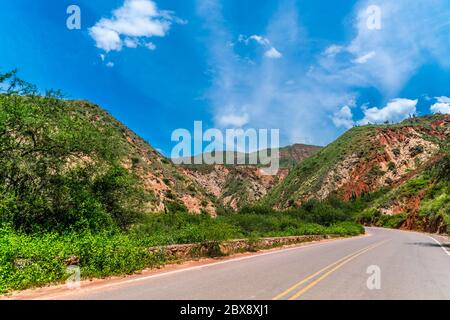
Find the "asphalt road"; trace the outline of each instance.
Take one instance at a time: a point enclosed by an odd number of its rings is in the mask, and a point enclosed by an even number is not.
[[[367,228],[368,236],[340,240],[269,252],[171,272],[135,278],[87,289],[74,290],[51,298],[60,299],[446,299],[450,299],[450,253],[448,245],[442,245],[426,235],[412,232]]]

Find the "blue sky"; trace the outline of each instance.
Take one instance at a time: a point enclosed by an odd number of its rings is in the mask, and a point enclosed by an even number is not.
[[[445,0],[372,0],[347,1],[303,0],[196,0],[98,0],[52,0],[40,1],[16,0],[3,3],[0,13],[0,72],[18,67],[21,77],[41,87],[61,89],[71,98],[89,100],[99,104],[165,154],[169,154],[175,143],[170,140],[172,131],[178,128],[192,129],[194,120],[202,120],[205,128],[280,128],[281,145],[297,142],[326,145],[353,125],[371,122],[399,121],[414,112],[421,115],[435,112],[450,113],[450,3]],[[69,30],[66,26],[67,6],[77,4],[81,11],[81,30]]]

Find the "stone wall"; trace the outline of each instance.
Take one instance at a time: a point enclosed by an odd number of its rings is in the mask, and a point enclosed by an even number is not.
[[[254,240],[248,239],[231,240],[220,242],[210,242],[191,244],[186,244],[163,246],[149,248],[149,251],[156,254],[162,254],[169,260],[186,260],[191,258],[210,257],[224,256],[244,252],[254,252],[262,249],[266,249],[288,245],[296,244],[305,242],[318,241],[331,238],[335,238],[339,236],[327,235],[306,235],[304,236],[276,237],[270,238],[262,238]]]

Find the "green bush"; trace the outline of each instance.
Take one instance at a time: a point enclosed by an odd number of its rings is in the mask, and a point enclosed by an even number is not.
[[[387,228],[400,228],[403,224],[407,218],[407,214],[401,213],[403,214],[387,215],[383,215],[381,216],[377,225],[380,226]]]
[[[0,231],[0,293],[12,290],[18,290],[64,280],[68,277],[66,261],[69,257],[75,256],[79,258],[79,262],[82,277],[100,277],[109,275],[130,273],[148,266],[157,265],[163,263],[163,257],[150,254],[147,246],[138,239],[129,235],[118,232],[105,232],[93,234],[89,233],[80,234],[76,233],[68,233],[64,235],[60,235],[53,233],[30,235],[15,232],[10,228],[2,227]]]
[[[403,194],[408,195],[415,194],[421,190],[425,189],[431,181],[426,177],[420,176],[410,180],[402,186],[400,190]]]
[[[407,214],[384,215],[374,208],[371,208],[364,211],[358,215],[356,219],[358,223],[365,225],[375,226],[389,228],[399,228],[405,221],[407,217]]]

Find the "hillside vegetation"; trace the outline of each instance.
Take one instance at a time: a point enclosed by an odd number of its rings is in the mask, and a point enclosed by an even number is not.
[[[449,153],[450,115],[433,115],[422,117],[414,117],[397,124],[387,125],[370,125],[352,128],[335,141],[295,167],[286,178],[261,201],[266,205],[280,209],[285,209],[299,206],[310,199],[326,199],[333,194],[337,194],[340,199],[347,201],[382,190],[387,192],[374,202],[371,211],[373,215],[380,216],[382,220],[397,221],[396,226],[411,229],[446,232],[448,225],[448,212],[446,204],[438,210],[437,203],[447,203],[448,197],[449,176],[446,169],[438,169],[445,166]],[[434,172],[445,172],[439,174]]]

